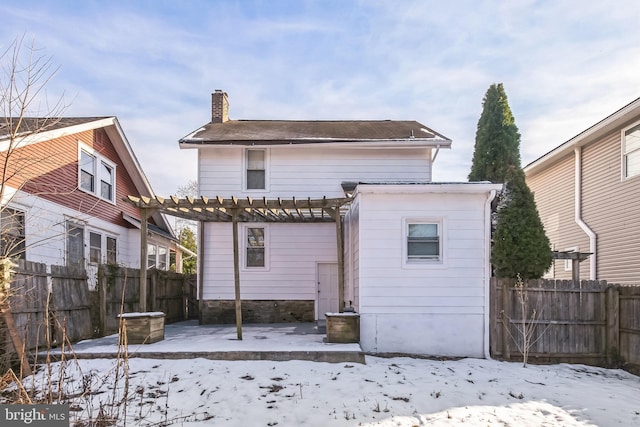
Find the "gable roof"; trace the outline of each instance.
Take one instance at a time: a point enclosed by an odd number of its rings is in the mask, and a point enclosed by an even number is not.
[[[577,147],[581,147],[594,142],[608,133],[617,129],[621,129],[632,121],[640,119],[640,97],[580,133],[527,165],[524,168],[525,174],[529,175],[535,173],[558,160],[571,152]]]
[[[24,117],[18,125],[15,118],[0,117],[0,151],[7,150],[9,142],[9,134],[12,130],[12,126],[20,126],[17,133],[19,137],[18,146],[24,146],[89,130],[104,128],[126,170],[127,170],[139,194],[147,194],[153,197],[154,193],[129,142],[122,129],[116,116],[105,116],[103,117]],[[160,227],[172,233],[171,228],[163,214],[154,214],[153,218]]]
[[[407,144],[411,146],[427,146],[445,148],[450,147],[451,140],[416,121],[394,121],[390,120],[364,121],[302,121],[280,120],[229,120],[222,123],[209,123],[179,140],[180,146],[223,145],[268,145],[317,144],[337,143],[341,144],[367,144],[378,145],[391,142]]]

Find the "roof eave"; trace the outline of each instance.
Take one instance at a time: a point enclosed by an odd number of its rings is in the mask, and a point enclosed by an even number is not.
[[[550,151],[527,165],[523,168],[526,175],[534,174],[548,165],[556,161],[570,153],[577,147],[581,147],[589,144],[597,140],[601,137],[619,127],[624,123],[630,120],[635,116],[640,116],[640,98],[638,98],[617,111]]]
[[[200,148],[204,146],[216,146],[220,147],[229,146],[262,146],[266,147],[281,146],[304,146],[319,145],[335,147],[355,147],[398,148],[399,146],[406,147],[441,148],[450,148],[452,141],[448,139],[420,138],[378,139],[336,139],[332,138],[322,139],[315,138],[301,139],[269,140],[211,140],[192,138],[194,139],[184,139],[179,140],[180,148]]]

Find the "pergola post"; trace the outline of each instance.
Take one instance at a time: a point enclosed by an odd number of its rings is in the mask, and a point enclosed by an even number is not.
[[[148,233],[148,209],[143,208],[141,211],[141,226],[140,231],[141,235],[140,242],[140,267],[139,300],[140,312],[147,312],[147,269],[148,247],[147,237]]]
[[[343,313],[345,301],[344,300],[344,248],[342,227],[340,211],[340,207],[328,210],[333,219],[335,220],[336,228],[337,256],[338,278],[338,312]]]
[[[239,213],[237,209],[234,209],[231,213],[232,217],[233,237],[234,270],[235,303],[235,309],[237,333],[238,340],[242,340],[242,315],[241,306],[240,283],[239,249],[238,224],[238,217]]]

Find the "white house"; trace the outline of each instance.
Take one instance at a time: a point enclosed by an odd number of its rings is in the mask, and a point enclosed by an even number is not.
[[[242,299],[242,317],[245,322],[311,321],[323,319],[325,312],[336,312],[352,305],[361,317],[361,347],[367,352],[482,357],[488,353],[488,314],[490,202],[500,186],[486,183],[431,183],[432,164],[438,150],[450,148],[451,140],[416,121],[293,121],[229,120],[227,94],[218,90],[212,96],[212,121],[179,140],[180,148],[198,150],[199,212],[215,212],[218,220],[202,220],[200,229],[199,256],[201,319],[203,323],[232,323],[234,318],[234,229],[231,218],[237,223],[240,294]]]

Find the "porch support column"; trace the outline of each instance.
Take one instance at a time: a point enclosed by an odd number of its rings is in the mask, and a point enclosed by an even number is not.
[[[232,217],[233,237],[234,270],[235,301],[235,310],[236,318],[237,336],[238,340],[242,340],[242,315],[241,306],[240,283],[239,251],[238,220],[239,213],[238,209],[233,209],[231,213]]]
[[[343,312],[345,303],[344,298],[344,249],[342,225],[341,221],[340,208],[336,208],[328,209],[327,210],[334,220],[336,225],[337,258],[338,276],[338,304],[339,302],[338,310],[341,314]]]
[[[147,312],[147,269],[148,247],[147,241],[148,227],[148,221],[149,209],[141,208],[140,248],[140,270],[139,299],[139,304],[140,312]]]
[[[204,271],[205,249],[205,239],[204,241],[205,232],[204,230],[206,222],[201,220],[199,221],[198,234],[199,234],[197,250],[198,250],[197,265],[198,295],[198,308],[199,324],[203,324],[204,300],[203,296],[204,294]]]

